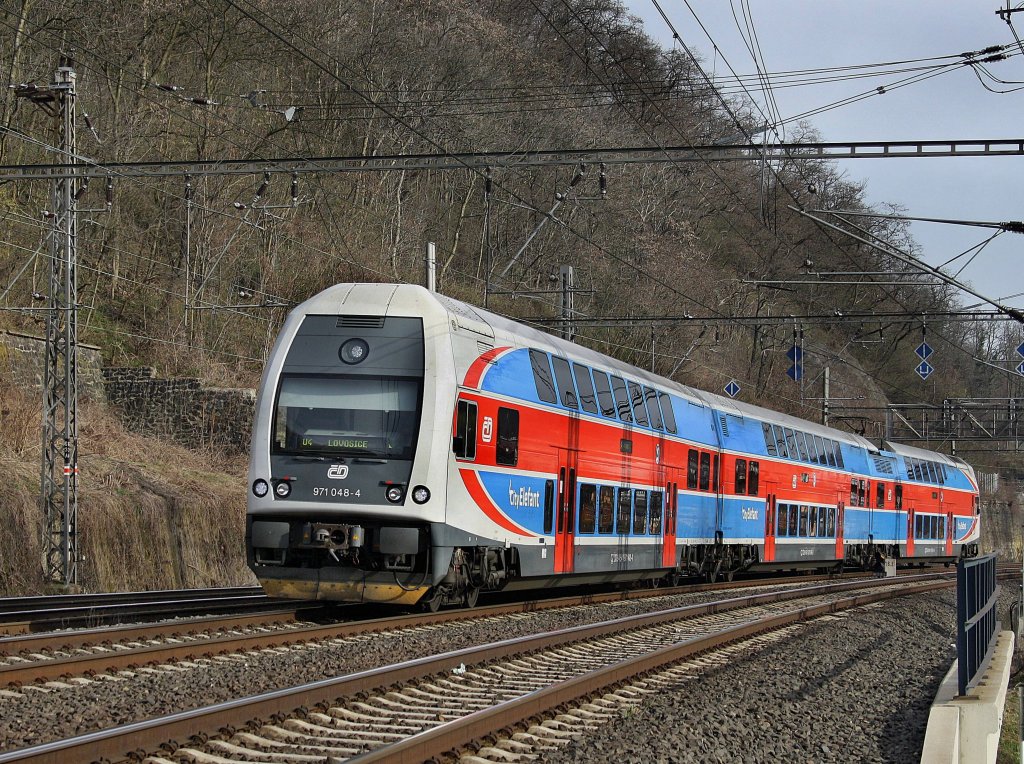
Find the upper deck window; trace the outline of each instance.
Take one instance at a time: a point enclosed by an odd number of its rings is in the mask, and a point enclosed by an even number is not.
[[[578,409],[578,399],[569,363],[566,359],[556,356],[552,356],[552,360],[558,389],[561,400],[563,406],[574,409]]]
[[[551,403],[556,403],[557,399],[548,355],[540,350],[530,349],[529,354],[538,397],[542,402]]]
[[[658,397],[663,419],[667,431],[674,434],[678,431],[674,412],[672,405],[671,398],[668,394],[658,391]]]
[[[620,377],[612,376],[611,379],[619,418],[624,422],[632,422],[632,418],[629,399],[624,381]]]
[[[589,368],[577,363],[573,363],[573,370],[577,389],[578,389],[581,408],[585,411],[596,414],[598,410],[596,397],[590,370]]]
[[[628,385],[634,420],[638,424],[644,426],[648,426],[648,416],[641,387],[637,383],[630,381]]]
[[[663,429],[663,423],[657,397],[657,392],[650,388],[644,387],[644,393],[650,418],[650,423],[653,428],[659,430]]]
[[[607,417],[616,418],[616,409],[614,399],[613,399],[607,373],[602,371],[594,370],[594,380],[602,415]]]

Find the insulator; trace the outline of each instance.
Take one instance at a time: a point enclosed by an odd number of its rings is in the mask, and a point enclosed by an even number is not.
[[[89,178],[85,177],[74,194],[73,199],[77,201],[87,192],[89,185]]]
[[[485,194],[489,196],[492,192],[492,185],[491,168],[487,166],[485,177]]]
[[[291,199],[294,206],[298,201],[298,174],[293,172],[291,178]]]
[[[108,177],[106,181],[105,190],[105,201],[108,206],[112,205],[113,199],[113,193],[114,187],[112,178]]]

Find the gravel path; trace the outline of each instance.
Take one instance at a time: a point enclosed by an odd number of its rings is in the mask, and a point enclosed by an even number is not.
[[[955,595],[951,590],[912,598],[902,598],[811,622],[771,654],[753,653],[724,667],[712,669],[697,681],[685,682],[676,693],[665,693],[624,714],[616,723],[605,725],[597,733],[543,758],[549,764],[613,762],[617,764],[664,764],[680,762],[892,762],[896,764],[919,761],[931,702],[941,681],[955,659]],[[998,612],[1006,624],[1013,593],[1004,585]]]

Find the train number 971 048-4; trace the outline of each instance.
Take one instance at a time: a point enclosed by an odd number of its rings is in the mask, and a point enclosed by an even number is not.
[[[345,498],[359,498],[362,492],[358,489],[327,487],[313,487],[313,496],[318,497]]]

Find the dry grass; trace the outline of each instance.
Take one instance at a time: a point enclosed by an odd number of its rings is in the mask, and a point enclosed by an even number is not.
[[[90,592],[242,584],[254,582],[244,564],[245,456],[214,451],[195,452],[170,443],[126,432],[103,404],[81,403],[79,413],[80,457],[78,520],[81,584]],[[38,391],[14,389],[0,380],[0,468],[5,476],[7,490],[0,504],[0,596],[40,593],[46,589],[42,576],[43,515],[39,506],[40,418]]]

